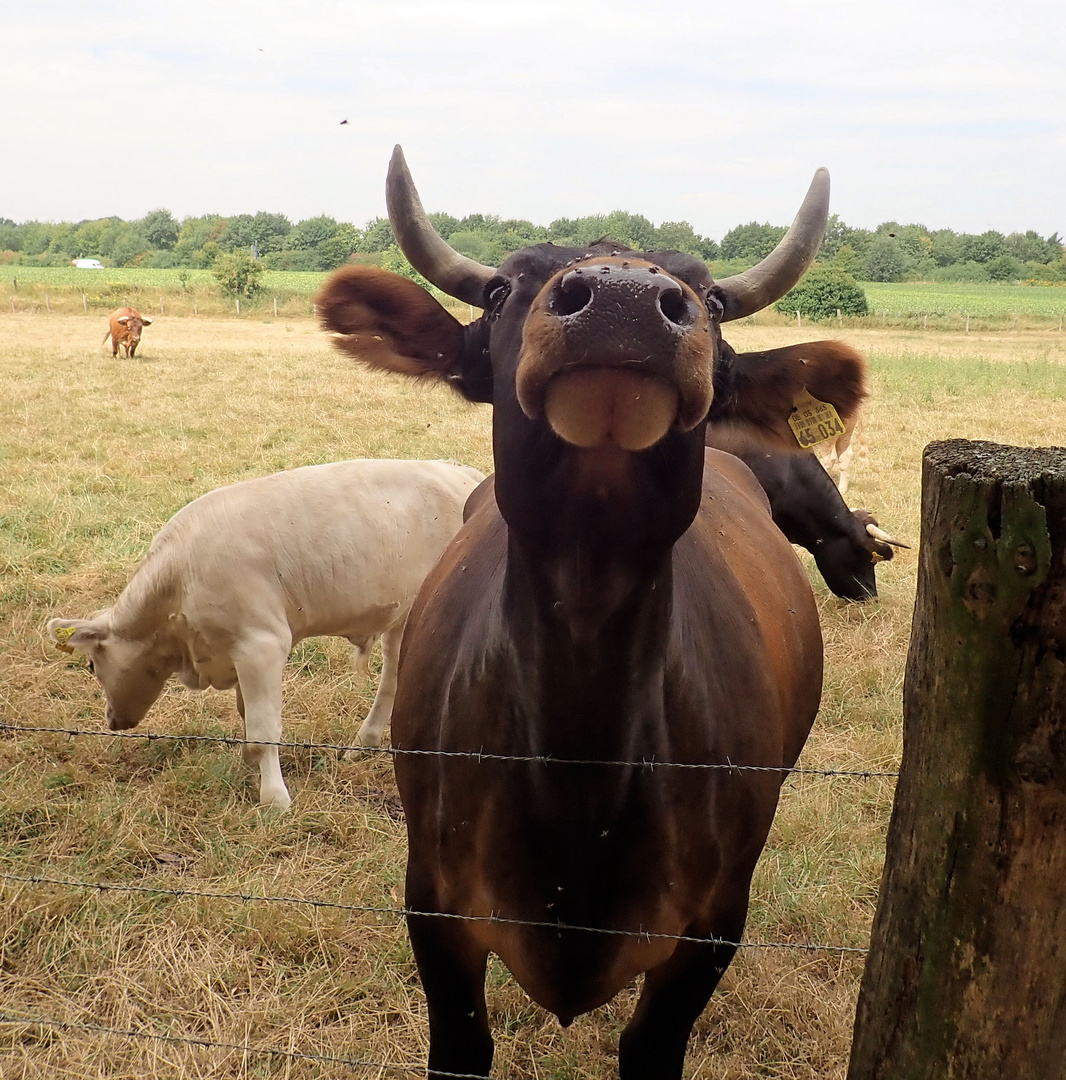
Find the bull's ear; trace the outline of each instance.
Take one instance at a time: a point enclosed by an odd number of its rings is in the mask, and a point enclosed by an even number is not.
[[[767,445],[777,449],[797,451],[801,449],[788,421],[798,402],[807,398],[803,391],[819,401],[832,405],[845,426],[855,419],[866,395],[864,358],[857,351],[842,342],[829,340],[790,346],[774,350],[727,355],[732,351],[725,345],[727,357],[723,385],[717,386],[710,418],[716,429],[715,445],[719,445],[718,431],[725,440],[738,446]]]
[[[86,652],[106,638],[109,632],[107,625],[99,620],[51,618],[45,627],[49,635],[58,648],[69,653],[76,651]]]
[[[410,279],[374,267],[346,265],[329,278],[315,301],[323,327],[335,333],[334,344],[369,366],[417,377],[455,378],[459,376],[464,333],[464,327],[427,292]]]
[[[143,317],[141,319],[142,325],[151,325],[153,320],[151,318]]]
[[[116,321],[122,324],[127,324],[129,320],[129,316],[124,315],[119,317]]]

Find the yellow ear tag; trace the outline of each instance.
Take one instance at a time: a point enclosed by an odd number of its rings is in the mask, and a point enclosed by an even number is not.
[[[72,655],[75,651],[68,643],[70,638],[76,631],[77,627],[58,627],[53,630],[56,648]]]
[[[814,398],[804,387],[795,400],[793,410],[787,420],[801,448],[807,449],[817,444],[837,437],[845,433],[845,427],[833,405]]]

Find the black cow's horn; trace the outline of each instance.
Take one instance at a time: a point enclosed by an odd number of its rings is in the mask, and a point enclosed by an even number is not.
[[[775,249],[754,267],[716,283],[723,296],[724,310],[722,321],[737,320],[762,309],[779,299],[797,283],[814,260],[823,238],[828,216],[829,194],[829,172],[824,168],[818,168],[803,203],[790,228]]]
[[[460,254],[447,244],[436,231],[428,219],[406,164],[401,147],[396,145],[391,158],[386,185],[386,202],[391,226],[398,244],[412,266],[435,286],[447,294],[472,305],[484,306],[483,292],[485,284],[496,274],[496,270]]]
[[[893,546],[909,549],[909,545],[892,537],[878,526],[869,522],[866,526],[867,533],[872,537],[878,540]]]

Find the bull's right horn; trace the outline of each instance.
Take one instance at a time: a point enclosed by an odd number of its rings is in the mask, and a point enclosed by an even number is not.
[[[397,144],[394,149],[389,167],[386,185],[386,201],[390,223],[398,245],[412,266],[432,284],[447,294],[471,305],[484,306],[484,285],[496,275],[496,269],[482,264],[455,251],[436,231],[428,219],[406,164],[401,147]]]
[[[872,537],[880,541],[896,547],[909,549],[911,546],[892,537],[873,523],[866,524],[866,532]]]

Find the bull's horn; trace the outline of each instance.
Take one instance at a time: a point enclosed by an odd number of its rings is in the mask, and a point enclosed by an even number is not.
[[[892,537],[873,523],[867,523],[866,530],[871,537],[888,544],[896,547],[909,549],[911,546]]]
[[[484,285],[496,274],[496,270],[460,254],[447,244],[436,231],[428,219],[406,164],[401,147],[396,145],[391,158],[386,185],[386,201],[390,223],[399,247],[413,267],[435,286],[447,294],[471,305],[484,306]]]
[[[823,238],[828,216],[829,196],[829,172],[820,167],[815,173],[806,197],[790,228],[774,250],[751,269],[717,282],[718,288],[723,295],[724,311],[722,322],[743,318],[768,306],[786,294],[800,279],[814,260]]]

